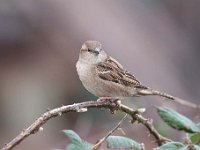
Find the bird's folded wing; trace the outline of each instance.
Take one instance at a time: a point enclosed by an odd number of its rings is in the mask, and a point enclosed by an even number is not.
[[[131,87],[144,88],[136,78],[127,71],[123,69],[122,65],[120,64],[114,59],[110,57],[104,62],[102,62],[97,65],[96,70],[97,68],[97,73],[100,78],[104,80],[117,83],[122,85]]]

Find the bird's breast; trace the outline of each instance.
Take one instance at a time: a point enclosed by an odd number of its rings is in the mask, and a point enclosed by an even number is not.
[[[87,90],[93,94],[99,97],[128,97],[133,95],[137,93],[134,92],[136,92],[134,88],[128,87],[124,87],[126,86],[110,81],[104,80],[100,78],[99,77],[97,73],[96,68],[95,66],[90,64],[77,62],[76,66],[79,77],[82,83]]]
[[[76,66],[77,70],[77,72],[82,83],[87,90],[93,94],[96,95],[96,94],[95,90],[97,86],[95,76],[96,76],[95,73],[95,67],[92,65],[84,63],[77,62]]]

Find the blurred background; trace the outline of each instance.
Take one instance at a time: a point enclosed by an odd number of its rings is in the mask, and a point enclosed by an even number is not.
[[[77,75],[75,65],[78,58],[79,50],[84,41],[91,39],[101,41],[106,52],[121,62],[125,68],[135,75],[143,84],[159,90],[164,91],[192,102],[199,104],[200,92],[199,84],[200,68],[199,70],[200,56],[200,8],[200,1],[196,0],[189,1],[187,0],[169,0],[165,1],[153,0],[149,1],[145,0],[127,0],[123,1],[117,0],[112,0],[108,1],[104,0],[99,1],[95,0],[64,0],[42,0],[38,1],[32,0],[0,0],[0,121],[0,147],[13,138],[23,129],[28,126],[38,117],[48,109],[88,100],[96,100],[96,98],[84,89]],[[63,129],[71,129],[78,133],[81,137],[90,142],[94,143],[103,136],[116,125],[123,115],[122,112],[112,116],[107,110],[96,110],[92,109],[85,113],[72,113],[66,114],[51,120],[43,127],[44,131],[31,136],[25,140],[14,149],[19,150],[33,150],[64,149],[69,141],[62,132]],[[189,117],[196,122],[199,122],[198,112],[190,108],[185,107],[172,102],[165,101],[161,98],[149,96],[126,99],[122,102],[130,107],[137,108],[144,107],[148,109],[144,114],[145,117],[153,119],[155,125],[161,133],[175,140],[182,140],[184,134],[176,131],[166,126],[157,115],[154,105],[161,106],[168,106]],[[127,136],[145,144],[150,150],[155,146],[154,139],[147,137],[148,131],[141,125],[131,125],[128,119],[121,125]],[[119,131],[114,134],[122,135]]]

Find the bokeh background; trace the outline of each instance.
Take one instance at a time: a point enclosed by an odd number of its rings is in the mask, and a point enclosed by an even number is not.
[[[13,138],[23,129],[28,126],[38,117],[48,109],[87,100],[96,100],[96,98],[84,89],[77,75],[75,65],[78,58],[79,50],[83,42],[89,39],[100,41],[107,52],[121,62],[125,68],[135,75],[142,83],[146,85],[199,104],[200,92],[199,84],[200,68],[199,70],[200,56],[200,1],[196,0],[169,0],[165,1],[153,0],[112,0],[108,1],[104,0],[99,1],[95,0],[47,0],[49,1],[42,0],[38,1],[32,0],[1,0],[0,3],[0,147]],[[123,115],[122,112],[112,116],[107,110],[91,110],[87,112],[79,114],[75,113],[66,114],[51,120],[44,127],[43,132],[38,133],[28,138],[15,148],[17,150],[47,150],[56,148],[63,150],[69,141],[62,132],[63,129],[71,129],[77,132],[81,137],[90,142],[94,143],[114,127]],[[166,136],[168,136],[175,140],[181,140],[185,134],[176,131],[166,126],[157,115],[154,105],[163,106],[168,106],[189,117],[196,122],[199,122],[198,112],[190,108],[185,107],[172,102],[168,102],[158,97],[140,97],[123,100],[123,103],[135,108],[142,107],[148,108],[144,116],[153,119],[156,127]],[[141,125],[131,125],[128,119],[121,125],[128,137],[132,138],[139,142],[145,143],[149,150],[156,146],[155,145],[152,138],[147,137],[148,131]],[[122,135],[119,131],[114,134]]]

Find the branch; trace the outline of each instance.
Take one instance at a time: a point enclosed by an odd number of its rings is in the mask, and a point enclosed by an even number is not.
[[[122,104],[121,105],[120,107],[121,111],[122,111],[128,114],[133,118],[133,122],[136,121],[137,121],[142,124],[149,130],[150,134],[152,134],[156,140],[156,142],[157,142],[159,146],[167,142],[171,142],[172,140],[165,137],[164,137],[158,133],[158,132],[154,127],[151,120],[149,119],[144,118],[141,114],[138,114],[138,112],[134,110],[133,109],[126,106]]]
[[[99,140],[99,142],[94,145],[92,149],[92,150],[96,150],[100,148],[101,144],[113,133],[120,127],[122,123],[125,119],[127,117],[127,113],[120,121],[112,130],[108,132],[106,136]]]
[[[108,100],[107,101],[103,101],[99,100],[101,101],[89,101],[78,103],[71,105],[64,106],[53,109],[48,111],[42,115],[32,124],[27,128],[25,129],[18,135],[12,140],[4,146],[1,150],[10,150],[20,143],[26,138],[32,134],[33,134],[37,133],[42,126],[43,125],[50,119],[55,117],[60,116],[64,113],[73,112],[83,112],[87,111],[88,108],[107,108],[111,110],[111,111],[120,109],[119,110],[128,114],[135,120],[137,120],[137,121],[145,126],[155,138],[157,141],[158,145],[161,145],[166,142],[171,140],[164,137],[159,134],[153,126],[151,122],[147,119],[142,116],[143,115],[138,114],[138,111],[133,110],[133,109],[126,106],[122,104],[119,105],[113,102]]]

